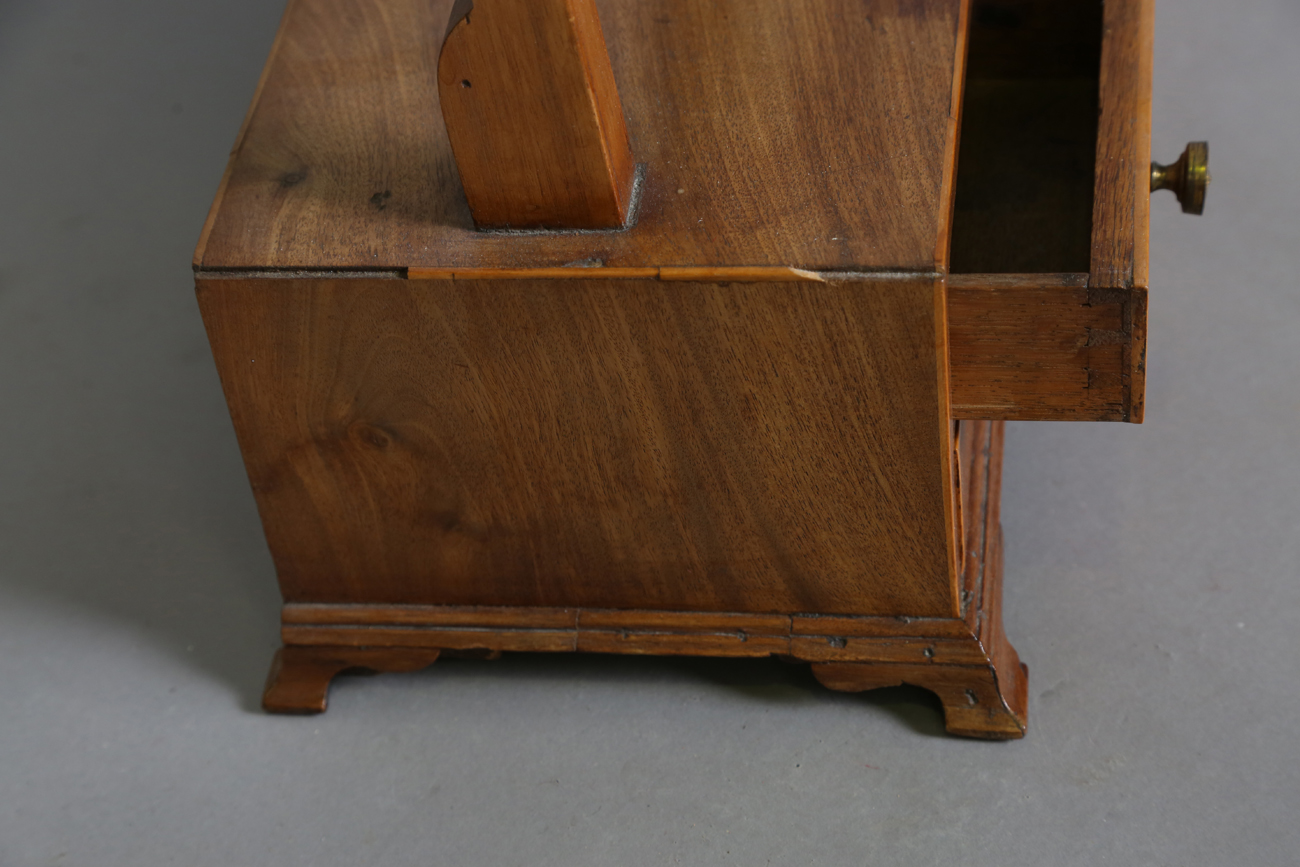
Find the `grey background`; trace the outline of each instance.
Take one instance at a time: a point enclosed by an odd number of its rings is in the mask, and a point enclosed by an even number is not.
[[[1204,218],[1185,217],[1165,193],[1153,202],[1148,422],[1144,425],[1010,424],[1004,494],[1007,631],[1031,669],[1031,732],[1023,742],[992,744],[944,738],[937,702],[917,689],[840,696],[816,687],[804,669],[771,662],[513,656],[495,663],[447,662],[418,675],[341,679],[322,718],[273,718],[257,711],[260,686],[277,638],[278,592],[192,293],[189,257],[278,22],[280,3],[95,0],[0,0],[0,865],[665,864],[1276,865],[1300,862],[1300,580],[1300,465],[1298,229],[1300,2],[1161,0],[1155,49],[1154,154],[1171,160],[1191,137],[1210,140],[1215,179]]]

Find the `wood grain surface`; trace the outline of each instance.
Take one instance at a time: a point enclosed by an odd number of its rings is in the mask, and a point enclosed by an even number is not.
[[[921,687],[935,693],[943,705],[947,731],[952,734],[991,740],[1006,740],[1022,738],[1026,731],[1027,694],[1024,675],[1012,675],[1010,687],[999,681],[1000,670],[990,665],[946,665],[891,663],[828,663],[814,663],[811,670],[819,682],[831,689],[854,692],[908,684]]]
[[[941,282],[923,278],[763,284],[619,280],[410,281],[377,279],[204,279],[199,281],[200,302],[286,601],[307,602],[496,605],[955,617],[958,610],[954,525]]]
[[[374,648],[311,646],[285,646],[275,654],[263,695],[263,709],[275,713],[304,714],[322,713],[327,709],[329,687],[334,677],[348,671],[373,672],[407,672],[428,667],[440,657],[440,650],[379,647]]]
[[[942,653],[938,646],[928,649],[924,663],[898,655],[881,655],[866,661],[829,660],[812,665],[813,674],[824,686],[841,691],[861,691],[907,683],[933,691],[943,704],[947,729],[952,734],[997,740],[1022,738],[1027,730],[1028,671],[1005,636],[1002,618],[1002,541],[1000,523],[1000,493],[1004,422],[962,422],[961,453],[967,457],[966,507],[968,555],[963,572],[963,586],[975,592],[963,618],[971,639],[965,648],[959,643]]]
[[[531,607],[290,603],[284,606],[282,636],[287,647],[277,656],[270,682],[282,684],[277,710],[293,712],[321,710],[329,676],[345,666],[363,664],[349,654],[379,654],[391,664],[424,652],[493,657],[504,651],[532,651],[744,657],[780,656],[788,661],[810,662],[817,677],[830,688],[855,691],[907,683],[923,686],[941,696],[950,732],[974,737],[1013,738],[1024,735],[1028,675],[1003,633],[1001,617],[1001,539],[998,525],[1003,423],[978,421],[960,423],[961,484],[966,555],[961,578],[963,611],[960,617],[857,616]]]
[[[983,539],[988,517],[990,435],[995,422],[979,420],[962,420],[957,422],[958,468],[958,491],[960,498],[960,527],[962,532],[960,597],[963,617],[969,617],[980,597],[980,565],[983,555]]]
[[[1146,290],[1090,289],[1087,274],[995,275],[955,274],[948,277],[948,310],[952,408],[953,417],[975,419],[1140,422],[1144,377]]]
[[[197,270],[202,266],[204,252],[224,199],[225,193],[250,124],[257,111],[265,85],[277,58],[287,30],[287,24],[297,0],[288,0],[267,60],[260,73],[258,83],[228,156],[226,165],[212,203],[209,208],[192,259],[192,267]]]
[[[952,417],[974,419],[1141,422],[1144,390],[1146,290],[1089,290],[1087,273],[1058,274],[955,274],[948,276],[947,311]],[[411,279],[477,280],[555,278],[578,279],[642,279],[747,282],[844,280],[847,275],[767,267],[759,268],[632,268],[478,269],[411,269]]]
[[[620,232],[523,234],[475,232],[441,118],[433,46],[447,24],[451,0],[294,0],[260,96],[232,162],[228,183],[199,260],[204,268],[539,267],[598,261],[610,266],[788,266],[809,269],[938,271],[948,204],[945,175],[952,173],[961,0],[920,3],[897,0],[657,0],[597,3],[636,160],[647,167],[636,226]]]
[[[1152,72],[1154,28],[1154,0],[1109,0],[1104,5],[1104,32],[1100,70],[1100,100],[1090,273],[1092,286],[1109,288],[1148,287],[1149,182]]]
[[[560,651],[786,657],[811,662],[826,685],[849,691],[908,681],[937,691],[954,732],[999,738],[1023,735],[1027,676],[1001,628],[1000,419],[1142,420],[1145,361],[1151,2],[1107,0],[1100,23],[1086,3],[865,0],[648,0],[642,4],[595,0],[611,66],[643,179],[636,223],[623,231],[476,232],[442,118],[435,48],[447,24],[451,0],[292,0],[196,253],[199,300],[285,598],[282,653],[267,692],[272,710],[322,710],[330,676],[350,666],[416,668],[444,652]],[[442,93],[468,97],[481,72],[452,51]],[[954,175],[967,46],[972,78],[964,108],[979,108]]]
[[[651,610],[488,606],[339,604],[323,603],[287,603],[282,609],[282,623],[287,630],[306,625],[313,628],[374,626],[426,630],[450,629],[562,631],[588,630],[641,631],[689,634],[714,633],[779,636],[821,636],[950,639],[970,637],[969,624],[949,617],[862,616],[810,614],[756,614],[732,612],[658,611]],[[987,487],[982,481],[975,489],[978,497],[986,497]],[[972,557],[983,557],[983,547],[972,547]],[[983,525],[970,529],[983,539]],[[984,511],[975,511],[976,521],[983,521]]]
[[[1089,272],[1093,289],[1146,289],[1148,276],[1149,182],[1153,3],[1149,0],[1108,0],[1104,4],[1047,0],[1001,0],[975,3],[972,19],[951,257],[952,272],[989,273]],[[1141,421],[1143,364],[1137,353],[1127,353],[1123,373],[1135,396],[1126,401],[1128,420]]]
[[[478,227],[614,229],[624,226],[632,199],[635,170],[622,110],[594,0],[475,0],[451,11],[458,18],[443,43],[438,66],[438,87],[442,114],[469,206]]]

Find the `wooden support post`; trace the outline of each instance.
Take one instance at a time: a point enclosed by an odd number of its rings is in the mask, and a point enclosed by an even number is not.
[[[443,114],[464,189],[477,226],[485,228],[621,229],[629,215],[635,172],[624,118],[594,0],[463,0],[456,5],[439,60],[439,92]]]

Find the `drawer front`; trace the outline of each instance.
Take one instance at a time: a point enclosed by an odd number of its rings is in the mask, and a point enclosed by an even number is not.
[[[956,418],[1077,421],[1140,421],[1142,412],[1142,368],[1145,350],[1146,288],[1113,289],[1093,287],[1087,273],[1070,274],[950,275],[947,291],[952,416]]]

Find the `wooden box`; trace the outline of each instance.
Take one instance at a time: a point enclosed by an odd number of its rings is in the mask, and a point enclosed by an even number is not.
[[[851,691],[907,682],[936,691],[954,733],[1005,739],[1025,732],[1026,672],[1001,631],[998,501],[1003,419],[1141,421],[1143,396],[1151,8],[1149,0],[966,2],[959,0],[600,0],[597,4],[638,173],[632,226],[611,231],[484,231],[475,229],[439,107],[438,46],[452,12],[449,0],[292,0],[194,257],[199,301],[283,592],[283,642],[264,698],[269,711],[323,711],[330,677],[346,668],[413,669],[448,651],[489,655],[510,651],[779,656],[809,663],[822,684]]]

